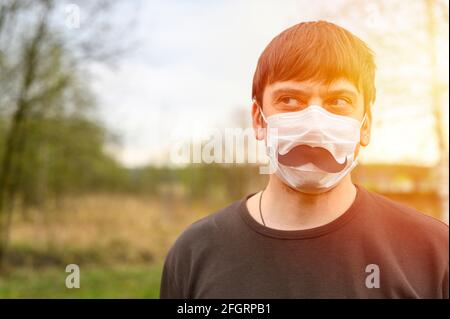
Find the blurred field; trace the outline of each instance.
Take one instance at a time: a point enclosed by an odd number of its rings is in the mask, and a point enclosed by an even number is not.
[[[207,213],[206,208],[194,203],[188,206],[175,199],[165,204],[160,201],[143,197],[122,195],[109,195],[105,194],[85,196],[78,198],[66,199],[43,210],[16,211],[12,224],[11,241],[8,257],[9,262],[15,266],[28,266],[39,267],[40,265],[76,263],[83,264],[104,264],[154,262],[161,261],[169,246],[180,231],[195,218]]]
[[[158,298],[162,263],[168,248],[183,229],[194,220],[209,212],[202,204],[191,203],[188,207],[175,199],[167,203],[139,196],[100,194],[67,199],[55,203],[47,204],[46,210],[16,210],[12,224],[11,240],[7,258],[6,270],[0,275],[0,298],[24,297],[73,298],[93,297],[102,298]],[[66,265],[72,263],[80,265],[81,281],[81,289],[69,289],[65,288]]]
[[[42,270],[35,270],[24,268],[15,271],[4,277],[0,277],[0,297],[3,298],[159,298],[159,286],[162,266],[159,264],[152,265],[139,265],[107,267],[91,267],[81,268],[81,284],[79,289],[67,289],[65,286],[65,276],[64,267],[56,267],[46,268]]]

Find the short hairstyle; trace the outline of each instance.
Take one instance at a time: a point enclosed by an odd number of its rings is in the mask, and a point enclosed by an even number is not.
[[[363,93],[366,112],[371,112],[369,107],[375,100],[376,93],[375,84],[375,65],[373,53],[366,43],[342,27],[326,21],[301,22],[289,28],[282,32],[273,39],[264,50],[259,58],[253,80],[252,97],[262,106],[263,93],[266,86],[279,81],[295,80],[299,81],[310,80],[318,80],[329,83],[341,77],[351,81]]]

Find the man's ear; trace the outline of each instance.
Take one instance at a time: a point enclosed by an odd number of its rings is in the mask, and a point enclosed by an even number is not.
[[[265,124],[259,109],[259,107],[256,101],[254,100],[253,99],[252,108],[252,123],[255,134],[256,139],[259,140],[263,140],[265,137],[264,131]]]
[[[366,146],[369,144],[370,140],[371,128],[372,120],[371,111],[368,111],[366,114],[365,118],[364,123],[362,123],[360,139],[360,144],[365,147]]]

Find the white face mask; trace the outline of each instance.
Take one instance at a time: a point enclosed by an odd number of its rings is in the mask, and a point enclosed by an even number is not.
[[[266,144],[271,166],[275,172],[286,184],[300,191],[308,193],[320,193],[331,189],[357,165],[357,159],[354,154],[357,146],[360,141],[360,131],[366,115],[361,122],[348,116],[337,115],[329,112],[320,106],[312,105],[298,112],[280,113],[270,116],[266,119],[260,107],[259,110],[267,126]]]

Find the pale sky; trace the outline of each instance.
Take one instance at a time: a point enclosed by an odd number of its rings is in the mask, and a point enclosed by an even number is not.
[[[361,162],[374,162],[432,164],[437,155],[431,112],[427,93],[429,76],[426,51],[419,49],[404,34],[417,35],[415,23],[422,24],[423,16],[413,16],[414,10],[421,11],[422,0],[416,0],[400,11],[390,8],[382,15],[375,5],[354,6],[347,3],[368,3],[359,1],[333,1],[334,8],[330,8],[330,1],[315,1],[278,1],[140,1],[121,8],[114,22],[119,28],[122,21],[121,16],[132,14],[137,17],[129,36],[136,40],[137,47],[121,58],[116,69],[98,65],[92,68],[95,75],[94,89],[100,101],[99,114],[111,130],[122,137],[122,148],[115,150],[115,156],[128,166],[134,166],[163,161],[171,145],[177,140],[189,140],[195,132],[233,126],[237,122],[250,122],[251,88],[253,74],[259,55],[271,39],[286,28],[301,21],[325,19],[343,26],[363,39],[374,49],[378,65],[377,88],[377,101],[373,108],[374,124],[371,143],[362,153]],[[446,120],[444,124],[448,133],[448,32],[445,40],[439,42],[441,78],[447,80],[443,103]],[[397,48],[383,48],[371,34],[382,34],[392,31],[391,41],[398,42]],[[245,119],[236,119],[236,114],[247,114]]]

